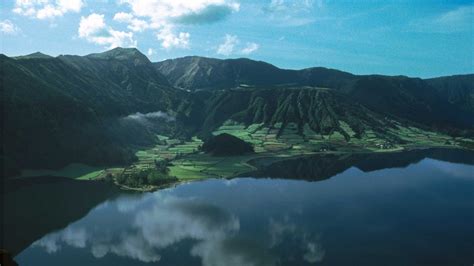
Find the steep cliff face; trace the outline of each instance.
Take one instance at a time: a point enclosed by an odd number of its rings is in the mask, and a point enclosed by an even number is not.
[[[344,94],[328,89],[309,87],[295,87],[293,88],[249,89],[237,89],[221,91],[212,94],[202,103],[206,106],[202,113],[206,115],[199,116],[190,111],[189,115],[195,117],[194,120],[201,118],[199,123],[201,132],[208,133],[214,130],[228,120],[232,120],[246,124],[262,124],[282,130],[290,123],[296,123],[301,133],[306,125],[315,132],[325,134],[337,131],[349,138],[348,132],[341,127],[342,122],[347,124],[358,134],[368,129],[379,131],[386,127],[392,126],[389,120],[350,100]]]
[[[375,112],[385,115],[394,116],[440,129],[474,128],[474,108],[473,75],[454,76],[426,80],[401,76],[365,75],[355,75],[337,70],[318,67],[309,68],[300,70],[285,70],[263,62],[246,59],[230,59],[224,60],[199,57],[185,57],[154,63],[155,68],[166,77],[172,85],[192,91],[201,90],[219,90],[239,87],[262,88],[275,87],[282,88],[307,86],[329,88],[345,94],[351,99],[365,106]]]

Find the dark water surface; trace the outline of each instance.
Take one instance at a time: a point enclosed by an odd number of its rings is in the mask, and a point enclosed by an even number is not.
[[[253,176],[276,176],[290,178],[293,171],[295,180],[245,177],[228,180],[209,180],[191,183],[152,193],[134,194],[112,193],[90,210],[81,206],[82,218],[73,216],[60,228],[47,230],[16,256],[15,260],[21,265],[184,265],[226,266],[242,265],[472,265],[474,261],[474,167],[465,154],[443,158],[447,153],[440,152],[439,156],[401,153],[387,157],[357,158],[314,157],[267,164]],[[48,219],[43,217],[31,221],[31,227],[39,226]]]

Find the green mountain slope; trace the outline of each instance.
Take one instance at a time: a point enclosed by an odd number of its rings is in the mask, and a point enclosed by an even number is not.
[[[154,63],[156,69],[161,73],[167,77],[171,84],[177,87],[191,90],[208,89],[212,90],[219,89],[225,89],[237,86],[241,84],[260,85],[271,85],[287,83],[295,79],[296,77],[294,72],[290,70],[282,70],[268,63],[246,59],[235,59],[223,60],[192,56],[178,59],[167,60],[159,63]]]
[[[290,123],[296,125],[299,133],[303,133],[306,126],[315,133],[322,134],[330,134],[336,131],[348,138],[362,134],[365,130],[382,131],[388,127],[392,126],[390,120],[348,99],[346,95],[336,91],[322,88],[306,87],[294,87],[290,88],[274,88],[240,89],[225,90],[212,93],[206,92],[196,93],[207,96],[201,98],[201,103],[196,105],[196,109],[188,113],[189,119],[184,121],[191,123],[203,134],[208,134],[230,120],[248,125],[257,124],[262,124],[270,128],[276,128],[281,133]],[[352,130],[343,129],[343,125],[348,125]],[[203,110],[198,106],[206,106]],[[183,110],[189,109],[182,106]]]
[[[461,107],[465,110],[471,111],[474,110],[474,73],[469,75],[459,75],[444,77],[435,78],[426,80],[430,85],[434,87],[443,98],[448,100],[449,102]]]
[[[24,59],[41,58],[53,58],[52,56],[44,54],[40,52],[34,52],[36,53],[28,54],[28,55],[13,57],[16,59]]]
[[[138,112],[144,113],[169,110],[174,103],[176,91],[171,87],[161,74],[157,73],[147,58],[135,49],[123,49],[119,48],[102,54],[96,54],[82,57],[78,56],[60,56],[56,58],[29,58],[15,59],[0,55],[2,94],[2,105],[4,125],[2,140],[7,161],[15,162],[17,167],[56,167],[75,161],[93,164],[118,164],[130,161],[133,156],[127,149],[124,142],[134,142],[134,138],[118,137],[116,131],[122,131],[139,139],[152,136],[142,130],[131,128],[125,128],[120,118]]]
[[[116,48],[106,52],[82,56],[64,55],[52,57],[39,53],[12,58],[0,54],[1,114],[3,121],[2,140],[3,144],[2,155],[7,175],[19,169],[61,167],[72,162],[106,165],[124,165],[135,159],[133,149],[140,146],[156,144],[158,133],[174,138],[189,138],[196,135],[203,137],[233,130],[246,141],[260,141],[265,150],[270,150],[313,141],[319,149],[326,149],[323,144],[328,139],[341,146],[354,144],[360,147],[369,142],[372,148],[389,143],[403,143],[415,138],[425,144],[447,141],[447,135],[437,139],[436,130],[471,138],[474,125],[474,110],[472,106],[472,75],[425,80],[405,77],[392,77],[375,75],[361,76],[325,68],[311,68],[300,70],[284,70],[264,62],[242,59],[223,60],[197,57],[188,57],[153,63],[136,49]]]
[[[473,128],[474,124],[474,109],[464,109],[456,103],[451,103],[424,80],[401,76],[391,77],[375,75],[369,76],[362,76],[356,81],[351,89],[348,93],[349,97],[363,104],[372,110],[387,115],[392,115],[406,120],[413,121],[437,128],[441,130],[455,128]]]
[[[263,62],[246,59],[231,59],[223,60],[199,57],[185,57],[158,62],[154,64],[157,70],[168,78],[171,84],[189,90],[210,90],[235,88],[239,86],[252,87],[273,87],[308,86],[330,88],[341,92],[375,112],[381,113],[424,124],[431,127],[435,127],[453,132],[459,132],[458,128],[474,128],[474,115],[472,85],[472,76],[458,76],[447,78],[425,80],[400,76],[364,75],[356,75],[336,70],[318,67],[299,70],[284,70]]]
[[[351,83],[355,76],[349,73],[336,70],[318,67],[301,70],[293,70],[281,69],[275,66],[265,62],[252,60],[244,58],[224,60],[194,56],[166,60],[161,62],[154,63],[155,68],[161,73],[166,76],[171,84],[177,87],[189,90],[206,90],[227,89],[241,85],[256,86],[274,86],[278,85],[283,86],[293,85],[306,86],[316,86],[336,88],[345,88]]]

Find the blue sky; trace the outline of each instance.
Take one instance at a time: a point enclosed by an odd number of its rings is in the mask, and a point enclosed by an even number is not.
[[[116,46],[137,47],[153,61],[190,55],[224,58],[248,57],[253,59],[266,61],[279,67],[295,69],[316,66],[334,68],[358,74],[368,74],[372,73],[426,77],[468,73],[474,73],[474,1],[386,1],[274,0],[260,1],[238,0],[10,0],[3,0],[1,5],[0,30],[0,52],[12,56],[26,54],[38,51],[55,56],[61,54],[86,54],[103,51]]]

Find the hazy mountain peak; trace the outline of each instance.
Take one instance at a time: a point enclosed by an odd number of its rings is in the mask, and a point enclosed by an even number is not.
[[[101,59],[105,59],[128,60],[133,60],[133,61],[135,65],[146,64],[151,63],[147,57],[137,49],[135,48],[124,48],[119,47],[100,53],[95,53],[87,55],[87,57]]]
[[[53,58],[52,56],[48,55],[45,54],[38,51],[38,52],[33,53],[26,55],[14,57],[16,59],[25,59],[40,58],[44,58],[42,59],[49,58]]]

